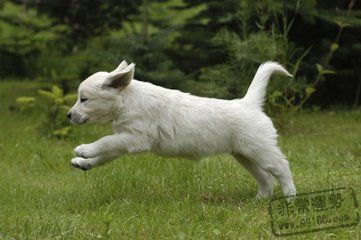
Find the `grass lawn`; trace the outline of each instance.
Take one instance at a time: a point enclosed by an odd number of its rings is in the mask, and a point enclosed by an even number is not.
[[[257,190],[256,182],[238,163],[228,156],[216,156],[197,162],[181,159],[168,159],[149,154],[125,156],[103,167],[93,169],[87,172],[72,168],[69,163],[73,155],[72,149],[80,144],[92,141],[112,131],[109,126],[80,126],[75,128],[77,139],[64,140],[48,139],[38,135],[34,127],[39,119],[38,113],[27,113],[9,110],[9,106],[17,96],[34,94],[35,88],[33,84],[17,82],[1,82],[0,90],[0,239],[97,239],[101,238],[124,239],[276,239],[271,231],[267,200],[254,200]],[[331,111],[299,114],[294,120],[294,127],[280,138],[281,147],[290,160],[298,192],[308,192],[339,187],[351,187],[355,190],[357,199],[361,201],[361,111]],[[359,226],[296,235],[286,238],[307,239],[361,239],[361,227]],[[278,185],[275,194],[281,196]]]

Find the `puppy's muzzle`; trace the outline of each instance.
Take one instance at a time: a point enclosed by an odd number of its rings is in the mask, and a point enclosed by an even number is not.
[[[88,119],[84,117],[83,117],[79,114],[77,112],[73,112],[69,111],[67,114],[67,118],[69,119],[71,123],[76,124],[82,124],[86,123]]]

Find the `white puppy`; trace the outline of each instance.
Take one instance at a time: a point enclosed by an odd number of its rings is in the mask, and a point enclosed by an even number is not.
[[[277,145],[277,133],[270,118],[264,113],[262,107],[265,96],[267,84],[272,73],[277,72],[285,75],[291,76],[282,66],[274,62],[267,62],[260,66],[246,94],[243,99],[225,100],[194,96],[186,93],[157,86],[150,83],[134,80],[134,63],[128,65],[124,60],[113,72],[99,72],[94,74],[81,83],[78,90],[78,100],[68,113],[68,117],[74,124],[113,122],[114,135],[106,136],[90,144],[83,144],[75,148],[75,152],[78,157],[71,160],[72,166],[85,170],[101,165],[123,154],[144,152],[148,151],[167,156],[178,156],[196,159],[211,155],[225,153],[231,154],[252,174],[259,184],[258,197],[267,197],[272,195],[274,182],[273,177],[278,180],[285,196],[293,196],[296,192],[288,162]]]

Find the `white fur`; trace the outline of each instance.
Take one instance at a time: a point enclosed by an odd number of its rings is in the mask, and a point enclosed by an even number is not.
[[[244,99],[225,100],[195,96],[175,90],[168,89],[133,79],[134,69],[134,64],[128,65],[124,60],[115,71],[109,73],[100,72],[91,76],[81,84],[78,91],[84,97],[89,99],[81,103],[80,98],[70,111],[72,121],[79,124],[84,123],[113,122],[114,135],[106,136],[90,144],[83,144],[74,149],[77,157],[72,160],[73,166],[86,170],[101,165],[118,156],[129,153],[151,152],[168,156],[178,156],[196,159],[215,154],[228,153],[233,155],[255,178],[259,184],[258,197],[272,196],[274,176],[279,182],[285,196],[295,195],[296,192],[288,162],[277,145],[277,132],[273,125],[271,120],[262,110],[267,85],[269,78],[274,71],[291,76],[282,66],[274,62],[268,62],[260,66],[248,90]],[[109,87],[115,85],[122,87]]]

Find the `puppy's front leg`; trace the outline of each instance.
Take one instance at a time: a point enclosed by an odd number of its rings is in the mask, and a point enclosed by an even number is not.
[[[77,157],[72,159],[71,162],[72,166],[84,170],[88,170],[94,167],[102,165],[116,158],[118,156],[116,155],[99,155],[99,156],[92,158],[87,158]]]
[[[88,144],[83,144],[79,146],[74,149],[76,155],[82,158],[94,158],[100,155],[109,155],[127,153],[134,153],[146,151],[150,150],[151,142],[149,138],[141,135],[133,135],[125,133],[121,133],[123,134],[118,134],[106,136],[92,143]]]

